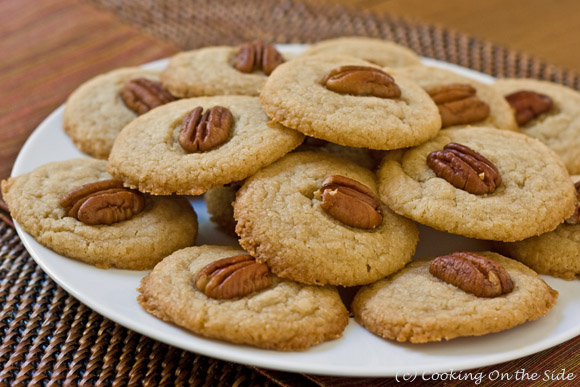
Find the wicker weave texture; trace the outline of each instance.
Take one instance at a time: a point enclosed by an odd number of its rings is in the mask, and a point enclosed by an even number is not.
[[[479,40],[459,32],[402,18],[367,12],[356,12],[341,5],[311,0],[248,0],[244,1],[228,0],[219,1],[205,0],[142,0],[137,2],[129,0],[84,0],[116,13],[121,19],[139,26],[150,33],[184,50],[213,45],[233,45],[258,38],[278,43],[308,43],[337,36],[358,35],[387,39],[408,47],[421,55],[453,63],[498,77],[524,77],[548,80],[580,89],[580,75],[548,64],[534,57]]]

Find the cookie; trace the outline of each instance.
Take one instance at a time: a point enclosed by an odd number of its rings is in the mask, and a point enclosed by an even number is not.
[[[317,152],[323,152],[335,155],[344,158],[370,170],[375,170],[378,166],[385,152],[366,148],[360,148],[343,146],[322,140],[311,137],[307,137],[302,144],[302,145],[295,149],[296,152],[302,152],[306,151]]]
[[[188,97],[227,95],[237,95],[258,96],[263,83],[267,79],[267,75],[259,69],[246,73],[240,71],[234,67],[235,56],[240,47],[226,46],[219,46],[215,47],[208,47],[176,54],[171,58],[167,67],[161,74],[162,85],[173,94],[179,97]]]
[[[477,336],[502,331],[544,316],[554,305],[557,299],[558,292],[551,288],[532,270],[520,263],[495,253],[485,252],[480,254],[503,266],[513,281],[514,287],[510,293],[491,298],[479,297],[469,293],[434,276],[429,272],[430,260],[415,261],[393,276],[364,287],[358,292],[353,302],[353,309],[355,320],[368,330],[381,337],[402,342],[421,343],[451,339],[463,336]]]
[[[351,36],[321,41],[311,45],[304,51],[303,56],[308,56],[322,54],[332,54],[353,56],[383,67],[400,67],[414,65],[421,63],[420,57],[411,50],[405,47],[389,41],[364,37]]]
[[[359,216],[367,215],[366,210],[349,201],[344,206],[353,205],[348,219],[338,218],[322,206],[325,200],[320,190],[327,177],[337,175],[346,177],[366,186],[368,190],[376,192],[375,177],[370,171],[338,157],[321,153],[301,152],[292,153],[248,178],[237,194],[234,204],[234,216],[237,221],[236,231],[240,238],[240,245],[259,261],[266,263],[277,276],[308,284],[353,286],[372,282],[402,268],[412,258],[418,239],[418,232],[414,223],[395,214],[378,202],[378,207],[382,207],[382,216],[375,228],[365,229],[348,224]],[[336,206],[343,209],[342,202]]]
[[[269,77],[260,94],[260,100],[269,117],[282,124],[310,136],[346,146],[386,150],[406,147],[419,144],[435,136],[439,131],[441,123],[437,107],[425,91],[413,82],[394,73],[394,81],[400,90],[400,97],[386,98],[364,95],[343,94],[329,89],[323,85],[323,80],[331,71],[351,66],[361,66],[367,69],[354,75],[355,78],[376,76],[379,68],[365,61],[353,57],[324,55],[318,55],[298,58],[280,65]],[[357,92],[363,92],[364,81],[351,83],[352,79],[346,87],[355,87]],[[393,86],[387,75],[379,75],[386,87]]]
[[[234,181],[241,181],[263,167],[270,164],[299,145],[304,138],[301,134],[277,124],[270,123],[268,118],[260,106],[258,98],[245,96],[221,96],[180,100],[159,107],[131,122],[116,140],[106,169],[114,176],[122,180],[126,186],[157,195],[165,195],[175,193],[181,195],[199,195],[211,188],[218,187]],[[196,107],[201,107],[205,112],[217,106],[225,107],[231,114],[231,128],[225,133],[224,142],[204,151],[186,151],[178,140],[184,120]]]
[[[533,91],[548,96],[552,102],[552,106],[549,111],[536,116],[520,127],[520,132],[537,139],[544,143],[561,157],[570,174],[580,174],[580,157],[578,153],[580,142],[578,134],[580,130],[580,93],[565,86],[549,82],[530,79],[499,79],[491,86],[505,96],[523,90]]]
[[[141,270],[150,269],[165,256],[178,249],[190,246],[194,243],[197,232],[197,221],[195,213],[187,200],[182,198],[154,197],[145,196],[144,209],[129,219],[108,225],[88,225],[67,214],[66,210],[60,203],[64,195],[85,184],[111,179],[110,175],[105,172],[105,161],[90,159],[74,159],[46,164],[27,174],[11,178],[2,182],[2,192],[13,216],[23,229],[43,245],[59,254],[82,261],[101,268],[115,267],[120,269]]]
[[[436,229],[478,239],[509,241],[517,241],[552,230],[574,211],[576,200],[576,192],[563,164],[556,154],[539,141],[519,133],[491,128],[465,128],[443,130],[436,138],[415,148],[389,152],[378,172],[380,198],[395,212]],[[449,143],[463,144],[490,161],[498,170],[501,180],[493,193],[474,194],[453,185],[449,180],[437,176],[427,163],[428,155],[435,151],[441,151]],[[485,172],[478,171],[474,180],[488,181]],[[468,168],[473,172],[479,169]]]
[[[93,157],[101,159],[107,159],[111,150],[114,141],[123,127],[135,119],[139,115],[126,105],[120,95],[121,91],[126,83],[133,79],[142,77],[155,81],[159,81],[159,71],[145,69],[137,67],[131,67],[114,70],[91,79],[80,86],[68,97],[63,114],[63,129],[71,139],[74,145],[82,152]]]
[[[235,199],[236,193],[241,185],[235,184],[209,189],[204,195],[204,201],[206,205],[208,213],[210,214],[210,220],[218,225],[226,233],[237,237],[235,230],[236,222],[233,215],[233,208],[232,204]]]
[[[509,243],[498,243],[494,246],[502,253],[523,263],[539,273],[571,280],[575,279],[580,273],[580,210],[577,208],[575,213],[553,231],[520,241]],[[580,176],[573,176],[573,181],[580,182]]]
[[[477,117],[468,125],[475,126],[494,127],[507,130],[517,131],[518,127],[511,108],[501,93],[498,92],[491,86],[447,70],[429,66],[419,65],[397,69],[397,73],[412,80],[428,91],[455,84],[469,85],[473,87],[476,97],[487,104],[489,108],[489,113],[486,118]],[[449,128],[456,125],[443,126]],[[467,125],[467,121],[463,124]]]
[[[171,322],[204,337],[222,340],[238,344],[246,344],[262,348],[286,351],[299,351],[328,340],[339,338],[348,322],[348,314],[335,288],[308,286],[277,278],[272,275],[272,284],[269,288],[241,297],[223,300],[209,297],[195,287],[194,278],[207,265],[217,260],[246,253],[238,247],[212,246],[205,245],[181,250],[174,253],[158,264],[152,272],[141,281],[138,300],[141,306],[150,313],[166,321]]]

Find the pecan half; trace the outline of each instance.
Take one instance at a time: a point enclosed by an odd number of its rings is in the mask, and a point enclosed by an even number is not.
[[[483,120],[488,117],[490,113],[490,109],[488,104],[476,97],[476,89],[472,86],[468,84],[449,84],[426,90],[437,105],[442,121],[442,127],[467,124]]]
[[[227,108],[219,106],[215,106],[203,112],[203,107],[197,107],[187,114],[182,123],[181,130],[177,140],[186,152],[201,152],[210,150],[225,142],[228,139],[230,130],[234,123],[234,119],[232,114]]]
[[[541,114],[549,112],[553,107],[553,101],[549,96],[529,90],[521,90],[510,94],[505,97],[508,102],[515,111],[515,117],[518,125],[523,126]]]
[[[143,210],[145,206],[144,196],[140,192],[124,188],[121,181],[115,180],[105,180],[87,184],[80,187],[64,195],[60,202],[61,206],[65,208],[68,216],[73,217],[86,224],[91,225],[108,225],[129,219]]]
[[[494,164],[489,160],[467,146],[455,143],[448,143],[443,150],[431,152],[427,157],[426,161],[429,167],[434,171],[437,176],[446,180],[455,187],[476,195],[493,193],[502,181],[500,173]]]
[[[429,272],[434,276],[449,284],[456,286],[465,291],[479,297],[494,297],[509,293],[513,290],[514,286],[513,282],[509,274],[502,265],[482,255],[471,252],[461,251],[438,257],[430,263]]]
[[[251,255],[239,255],[221,259],[213,262],[206,266],[198,273],[194,279],[194,283],[197,289],[204,293],[208,297],[219,299],[229,299],[239,297],[243,297],[251,293],[259,291],[271,286],[272,280],[267,265],[263,263],[258,263]]]
[[[122,99],[127,107],[140,115],[145,113],[154,108],[175,100],[175,98],[168,91],[163,88],[159,82],[153,81],[146,78],[137,78],[131,80],[125,84],[120,94]]]
[[[580,224],[580,181],[579,181],[574,184],[576,189],[577,195],[576,193],[577,200],[575,210],[573,214],[568,218],[565,219],[565,223],[573,225]]]
[[[365,185],[355,180],[339,175],[332,175],[325,178],[320,189],[315,195],[320,195],[322,201],[321,206],[326,212],[336,219],[349,226],[364,229],[371,229],[375,228],[381,224],[383,219],[381,203],[373,191]]]
[[[264,44],[261,40],[245,43],[239,46],[235,56],[233,65],[239,72],[250,73],[256,70],[262,70],[265,75],[270,75],[273,70],[284,61],[282,56],[272,44]]]
[[[341,66],[330,71],[322,80],[322,85],[332,91],[343,94],[350,94],[360,96],[372,96],[382,98],[397,98],[401,96],[401,91],[393,77],[380,69],[366,66]]]

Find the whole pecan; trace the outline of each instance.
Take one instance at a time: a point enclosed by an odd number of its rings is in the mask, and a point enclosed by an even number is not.
[[[273,70],[284,61],[282,56],[272,44],[264,44],[261,40],[245,43],[239,46],[235,56],[233,65],[239,72],[250,73],[256,70],[262,70],[265,75],[270,75]]]
[[[243,297],[247,295],[264,289],[271,286],[272,282],[272,278],[266,264],[257,262],[252,256],[246,254],[233,256],[215,261],[206,266],[198,273],[194,279],[194,283],[197,289],[204,293],[207,297],[219,299],[229,299],[239,297]]]
[[[320,189],[315,195],[320,195],[322,201],[321,206],[326,212],[336,219],[349,226],[364,229],[371,229],[375,228],[381,224],[383,219],[381,203],[373,191],[365,185],[355,180],[339,175],[332,175],[325,178]]]
[[[372,96],[382,98],[397,98],[401,96],[401,91],[393,77],[380,69],[374,67],[362,66],[342,66],[332,70],[323,78],[322,83],[326,88],[335,92],[343,94],[350,94],[360,96]]]
[[[565,219],[565,223],[573,225],[580,224],[580,181],[579,181],[575,183],[575,186],[577,194],[576,193],[577,200],[575,210],[573,214],[569,217]]]
[[[154,108],[175,100],[175,98],[168,91],[163,88],[159,82],[153,81],[146,78],[137,78],[131,80],[125,84],[120,94],[122,99],[127,107],[139,114],[143,114]]]
[[[87,184],[79,187],[63,196],[60,203],[65,209],[68,216],[73,217],[86,224],[93,225],[108,225],[129,219],[142,211],[145,205],[145,201],[143,196],[140,192],[124,188],[121,181],[115,180],[105,180]]]
[[[494,297],[509,293],[513,290],[514,286],[513,282],[509,274],[502,265],[482,255],[472,252],[461,251],[438,257],[432,261],[429,268],[429,272],[434,276],[449,284],[456,286],[465,291],[479,297]]]
[[[227,108],[219,106],[215,106],[203,112],[203,108],[199,106],[186,115],[182,123],[181,130],[177,140],[186,152],[201,152],[210,150],[223,143],[228,139],[230,130],[234,122],[233,116]]]
[[[502,181],[500,173],[494,164],[486,158],[465,145],[454,143],[448,143],[443,150],[431,152],[427,157],[426,161],[429,167],[434,171],[437,176],[446,180],[457,188],[462,189],[473,194],[485,194],[494,192]]]
[[[523,126],[541,114],[549,112],[553,107],[553,101],[549,96],[529,90],[521,90],[510,94],[505,97],[508,102],[515,111],[515,117],[518,125]]]
[[[442,121],[442,127],[457,125],[467,124],[480,121],[488,117],[490,113],[490,109],[488,104],[476,97],[476,89],[472,86],[468,84],[459,84],[458,83],[439,86],[426,91],[437,105]]]

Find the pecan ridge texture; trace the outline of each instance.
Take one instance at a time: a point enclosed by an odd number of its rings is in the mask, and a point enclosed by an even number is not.
[[[380,98],[399,98],[402,92],[392,76],[378,68],[367,66],[342,66],[332,70],[323,78],[321,82],[323,86],[332,91],[342,94],[349,94],[359,96],[372,96]]]
[[[203,108],[200,106],[194,109],[186,115],[182,123],[178,141],[182,147],[187,152],[201,152],[210,150],[227,141],[231,129],[234,123],[234,119],[232,114],[227,108],[219,106],[215,106],[203,112]]]
[[[115,180],[105,180],[84,185],[79,187],[63,196],[60,202],[61,206],[65,208],[67,216],[73,217],[82,222],[89,225],[108,225],[130,219],[142,211],[145,206],[145,200],[143,194],[137,191],[124,188],[121,181]]]
[[[448,143],[443,150],[431,152],[427,157],[426,161],[429,167],[434,171],[437,176],[446,180],[455,187],[477,195],[493,193],[502,181],[501,175],[495,165],[489,160],[477,152],[467,146],[455,143]]]
[[[233,67],[241,72],[250,73],[256,70],[261,70],[266,75],[270,75],[273,70],[284,61],[282,56],[271,43],[266,44],[260,40],[255,40],[255,41],[243,43],[238,48],[234,58]]]
[[[225,258],[215,261],[204,267],[194,278],[194,284],[196,288],[210,298],[221,299],[229,299],[243,297],[247,295],[267,288],[272,285],[272,278],[266,264],[257,262],[251,255],[244,254]]]
[[[498,296],[509,293],[513,290],[514,286],[513,282],[509,274],[502,265],[480,254],[472,252],[458,251],[450,254],[438,257],[431,262],[429,270],[432,275],[449,284],[456,286],[465,291],[479,297],[485,297],[489,298]]]
[[[442,127],[447,127],[455,125],[465,125],[483,120],[489,116],[490,112],[490,108],[488,104],[481,100],[476,95],[476,89],[472,86],[468,84],[455,83],[440,86],[432,88],[426,91],[437,105],[442,121]]]
[[[175,100],[175,98],[168,91],[163,88],[159,82],[153,81],[146,78],[135,78],[126,83],[121,91],[120,95],[126,106],[135,112],[140,115],[145,113],[154,108]]]
[[[325,178],[319,191],[319,194],[322,201],[321,206],[332,217],[349,226],[364,229],[373,229],[382,224],[383,216],[381,202],[372,190],[365,185],[353,179],[339,175],[332,175]]]
[[[508,102],[514,110],[516,120],[519,126],[523,126],[540,115],[551,111],[553,107],[553,101],[549,96],[529,90],[521,90],[510,94],[505,97]]]

